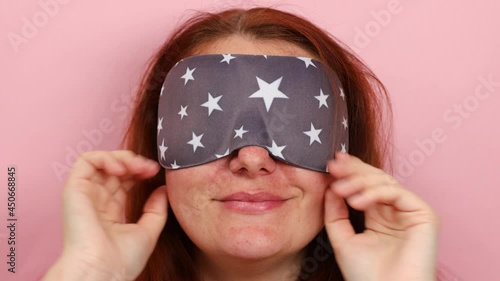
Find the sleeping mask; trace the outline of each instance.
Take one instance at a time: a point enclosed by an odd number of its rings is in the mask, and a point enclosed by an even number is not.
[[[178,62],[168,73],[164,81],[159,98],[158,110],[157,139],[159,164],[166,169],[181,169],[208,163],[228,155],[232,152],[246,146],[258,146],[268,150],[271,156],[280,161],[314,171],[327,172],[327,161],[334,158],[335,151],[348,152],[348,115],[344,92],[337,76],[329,67],[317,60],[303,57],[261,55],[209,54],[188,57]]]

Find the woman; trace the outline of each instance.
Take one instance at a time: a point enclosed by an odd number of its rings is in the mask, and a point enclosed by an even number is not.
[[[122,151],[97,151],[84,154],[75,164],[64,189],[64,249],[60,258],[47,273],[44,280],[357,280],[435,280],[436,247],[438,220],[432,208],[382,170],[389,138],[380,122],[383,105],[388,99],[383,85],[365,65],[332,37],[306,20],[288,13],[267,8],[256,8],[248,10],[233,9],[214,14],[202,14],[191,19],[178,28],[162,47],[152,61],[143,81],[131,122],[124,140],[126,149]],[[231,56],[222,54],[260,55],[304,58],[304,68],[322,63],[335,71],[349,116],[343,125],[349,134],[349,153],[337,152],[327,164],[327,173],[304,168],[285,161],[269,147],[254,145],[243,146],[221,155],[219,159],[179,169],[177,163],[162,163],[165,151],[176,151],[175,147],[166,147],[159,134],[177,134],[181,132],[164,130],[169,121],[159,117],[159,100],[168,89],[164,84],[167,75],[181,60],[206,55],[220,55],[223,63],[231,64]],[[209,94],[206,106],[207,117],[222,110],[217,103],[220,96]],[[181,81],[186,87],[194,82],[196,70],[188,67]],[[190,144],[194,152],[203,150],[201,135],[194,133]],[[258,86],[276,87],[282,80],[264,82],[261,78]],[[189,116],[190,112],[181,106],[180,117]],[[275,102],[271,99],[265,103],[268,113]],[[277,199],[278,203],[265,201],[270,196]],[[311,124],[310,133],[319,131]],[[241,127],[238,133],[241,137],[245,130]]]

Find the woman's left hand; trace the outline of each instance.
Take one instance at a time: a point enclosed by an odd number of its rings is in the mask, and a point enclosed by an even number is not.
[[[326,191],[325,198],[325,226],[339,266],[345,279],[349,281],[428,281],[435,280],[436,253],[438,228],[438,218],[432,208],[415,194],[404,188],[391,176],[387,174],[382,170],[365,163],[358,158],[344,153],[337,153],[336,158],[329,163],[329,173],[336,179]],[[352,208],[365,212],[365,222],[366,230],[362,233],[355,233],[348,217],[348,211],[344,198]]]

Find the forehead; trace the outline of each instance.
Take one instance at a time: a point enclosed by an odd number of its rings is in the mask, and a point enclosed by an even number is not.
[[[222,38],[208,44],[205,44],[196,49],[195,54],[219,54],[223,53],[238,54],[274,55],[296,56],[301,57],[309,57],[317,59],[316,55],[295,44],[281,40],[261,40],[250,38],[252,37],[237,35],[234,35]]]

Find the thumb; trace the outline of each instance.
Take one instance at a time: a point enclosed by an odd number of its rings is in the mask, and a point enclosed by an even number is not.
[[[334,249],[338,246],[343,244],[344,241],[355,235],[355,232],[351,223],[349,219],[349,215],[348,210],[343,198],[334,192],[331,187],[326,189],[325,196],[325,217],[325,227],[331,244]]]
[[[153,241],[157,241],[160,234],[164,227],[167,220],[167,197],[166,186],[164,185],[157,188],[150,196],[146,202],[143,209],[143,213],[137,224],[146,230]]]

